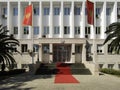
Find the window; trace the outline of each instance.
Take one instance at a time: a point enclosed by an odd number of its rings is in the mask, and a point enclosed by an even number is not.
[[[101,11],[101,8],[96,8],[96,15],[100,15]]]
[[[120,8],[117,8],[117,15],[120,15]]]
[[[16,16],[18,15],[18,8],[16,7],[14,8],[13,9],[13,15]]]
[[[39,9],[40,8],[36,7],[34,9],[34,15],[39,15]]]
[[[80,45],[75,45],[75,53],[82,53],[80,52],[81,48]]]
[[[34,52],[38,52],[39,50],[39,45],[35,44],[33,46],[34,49],[33,50]]]
[[[100,34],[100,27],[96,27],[96,34]]]
[[[80,7],[75,7],[74,10],[74,14],[76,15],[80,15]]]
[[[59,15],[60,13],[60,8],[59,7],[55,7],[54,10],[54,15]]]
[[[24,33],[25,35],[29,34],[29,28],[28,27],[24,27]]]
[[[18,34],[18,27],[14,27],[14,31],[13,32],[14,34]]]
[[[46,54],[44,53],[49,53],[49,44],[44,44],[43,47],[43,53]]]
[[[44,8],[44,15],[49,15],[50,9],[48,8]]]
[[[108,44],[108,54],[120,54],[120,50],[119,52],[115,51],[113,47],[110,47],[110,44]]]
[[[104,48],[102,44],[98,44],[97,47],[97,53],[99,54],[103,54],[104,52],[103,53]]]
[[[39,28],[40,27],[36,26],[34,28],[34,35],[38,35],[39,33]]]
[[[70,8],[69,7],[65,7],[64,10],[64,15],[70,15]]]
[[[80,34],[80,27],[79,26],[77,27],[76,25],[75,30],[75,34]]]
[[[54,29],[54,34],[59,34],[60,33],[59,26],[55,26]]]
[[[85,34],[90,34],[90,27],[85,27]]]
[[[70,27],[68,26],[64,26],[64,34],[70,34]]]
[[[7,15],[7,7],[3,8],[3,14],[6,15]]]
[[[87,8],[85,8],[85,15],[87,15]]]
[[[28,45],[26,44],[22,44],[21,47],[22,52],[27,52],[28,50]]]
[[[108,64],[108,68],[111,69],[113,69],[114,65],[115,64]]]
[[[45,26],[44,29],[43,35],[44,33],[44,35],[49,34],[49,26]]]
[[[111,13],[111,8],[106,8],[106,14],[108,17]]]
[[[103,68],[103,64],[99,64],[100,69],[102,69]]]

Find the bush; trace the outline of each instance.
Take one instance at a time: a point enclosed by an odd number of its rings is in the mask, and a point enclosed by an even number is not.
[[[23,73],[25,73],[25,69],[13,69],[15,70],[6,71],[2,71],[0,72],[0,76],[8,76],[15,75]]]
[[[120,75],[120,70],[117,70],[105,68],[104,69],[100,69],[101,72],[108,74],[116,75]]]

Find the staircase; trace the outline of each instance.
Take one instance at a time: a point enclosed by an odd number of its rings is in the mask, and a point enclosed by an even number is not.
[[[67,63],[63,63],[63,65],[66,65],[70,66],[71,69],[71,73],[74,75],[90,75],[91,73],[89,69],[85,67],[86,66],[82,63],[69,63],[71,64]],[[56,67],[56,63],[49,64],[47,63],[43,63],[45,64],[41,64],[38,69],[37,69],[35,74],[38,75],[38,74],[45,75],[45,74],[49,75],[53,74],[53,75],[57,73],[58,71]]]

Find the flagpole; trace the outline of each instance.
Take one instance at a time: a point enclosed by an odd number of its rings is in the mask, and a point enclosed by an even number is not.
[[[32,64],[34,64],[34,41],[33,28],[33,3],[32,6],[32,21],[31,30],[32,28],[31,33],[32,43],[31,47],[32,45]]]

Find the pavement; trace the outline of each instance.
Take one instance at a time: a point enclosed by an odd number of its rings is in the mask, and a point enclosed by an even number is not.
[[[23,74],[11,77],[7,79],[0,81],[0,90],[120,90],[120,77],[113,76],[111,75],[106,75],[108,74],[97,76],[99,75],[94,76],[96,75],[73,75],[80,83],[73,84],[75,83],[73,83],[69,84],[71,83],[63,84],[56,84],[54,83],[55,75],[33,75],[28,73],[24,73],[26,74]]]

